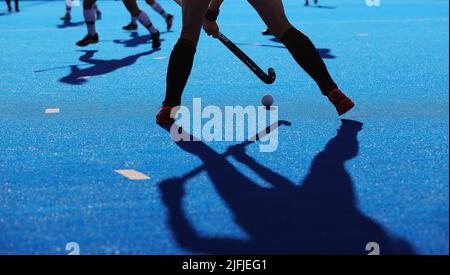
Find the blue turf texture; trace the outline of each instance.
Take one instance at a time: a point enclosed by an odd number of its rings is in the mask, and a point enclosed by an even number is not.
[[[280,128],[280,145],[275,153],[260,153],[255,145],[247,146],[247,153],[253,160],[298,186],[315,183],[312,193],[294,198],[286,205],[278,205],[291,197],[282,191],[268,198],[252,196],[228,186],[224,192],[235,192],[238,207],[233,207],[213,186],[214,177],[231,177],[227,169],[267,191],[270,186],[252,171],[232,158],[227,162],[215,161],[212,153],[203,159],[211,158],[213,177],[204,172],[188,180],[180,208],[198,236],[193,236],[180,221],[170,226],[168,219],[169,214],[159,187],[161,182],[184,175],[201,164],[202,160],[174,144],[165,130],[154,124],[154,117],[163,99],[168,58],[180,31],[180,10],[172,1],[160,1],[166,10],[176,15],[173,32],[162,34],[163,50],[151,53],[146,31],[141,26],[135,35],[120,28],[128,22],[129,16],[121,2],[98,1],[104,17],[97,25],[101,43],[86,48],[96,61],[93,66],[79,59],[84,53],[73,44],[85,35],[81,7],[73,7],[73,25],[63,26],[59,20],[64,12],[64,2],[21,2],[22,13],[8,15],[4,5],[0,8],[0,254],[65,254],[65,243],[78,242],[83,254],[187,254],[191,253],[248,252],[234,241],[242,240],[257,252],[283,252],[282,242],[298,243],[300,252],[324,253],[343,252],[357,243],[359,231],[378,237],[396,239],[398,251],[422,254],[449,254],[449,28],[449,3],[445,0],[381,0],[381,6],[368,8],[363,0],[321,1],[322,8],[304,8],[302,1],[284,0],[288,16],[297,27],[309,36],[319,49],[336,82],[358,105],[345,118],[363,123],[363,129],[351,144],[334,139],[341,123],[332,107],[280,43],[259,34],[265,26],[246,1],[226,0],[219,21],[222,31],[264,68],[274,67],[279,78],[269,87],[261,82],[219,42],[203,35],[198,48],[194,69],[184,95],[184,104],[189,105],[194,97],[202,98],[203,105],[256,105],[265,93],[273,94],[281,119],[291,122],[293,126]],[[319,178],[328,166],[313,161],[319,157],[330,163],[336,157],[327,145],[340,149],[359,145],[359,155],[351,157],[339,171],[349,175],[341,179]],[[115,173],[114,169],[134,169],[152,177],[147,181],[131,181]],[[223,153],[233,142],[216,142],[198,150]],[[158,28],[165,30],[164,20],[143,3],[139,2]],[[279,217],[292,212],[296,212],[295,222],[285,223]],[[50,115],[44,113],[45,108],[60,108],[60,114]],[[250,226],[242,219],[255,220]],[[334,244],[323,243],[328,239],[335,240]],[[346,207],[352,210],[338,212]]]

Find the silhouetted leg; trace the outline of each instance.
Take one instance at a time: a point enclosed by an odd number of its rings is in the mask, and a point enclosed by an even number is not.
[[[252,158],[245,153],[245,149],[238,146],[230,148],[230,152],[235,159],[248,167],[253,171],[259,176],[272,185],[272,186],[280,188],[285,188],[290,189],[288,188],[296,189],[295,184],[288,179],[279,174],[278,174],[266,167],[261,165]]]
[[[6,0],[7,8],[8,6],[8,11],[11,12],[12,11],[11,4],[11,0]]]
[[[283,5],[281,0],[249,0],[249,3],[254,7],[268,27],[274,34],[278,38],[282,41],[297,62],[309,75],[317,84],[324,95],[337,88],[337,86],[332,79],[324,63],[317,50],[309,38],[292,26],[286,17]]]
[[[168,210],[168,223],[178,244],[187,249],[198,252],[205,252],[217,254],[224,254],[234,252],[238,252],[242,253],[247,250],[252,246],[241,240],[222,238],[207,238],[199,235],[189,221],[182,206],[182,199],[184,195],[184,184],[186,183],[179,179],[169,179],[159,184],[162,199]]]
[[[187,0],[183,2],[183,25],[181,35],[172,52],[169,62],[166,85],[166,94],[163,105],[172,107],[180,105],[183,91],[186,85],[192,69],[194,57],[202,26],[203,19],[208,7],[210,0]]]

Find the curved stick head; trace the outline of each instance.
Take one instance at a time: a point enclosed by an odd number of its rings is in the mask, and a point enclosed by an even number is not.
[[[273,68],[269,68],[268,72],[268,76],[269,76],[266,82],[267,84],[271,84],[275,82],[276,78],[276,74],[274,69]]]

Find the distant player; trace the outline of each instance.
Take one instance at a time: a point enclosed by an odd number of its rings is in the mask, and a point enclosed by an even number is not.
[[[11,0],[6,0],[6,5],[7,3],[8,10],[11,14],[12,11],[11,2]],[[15,7],[15,11],[18,12],[20,11],[19,6],[19,2],[18,0],[14,0]]]
[[[65,2],[66,8],[66,12],[64,16],[60,18],[62,20],[66,22],[70,22],[71,20],[71,12],[73,3],[73,0],[66,0]],[[96,14],[97,20],[100,20],[102,16],[102,14],[100,10],[99,10],[97,5],[95,5]]]
[[[309,0],[305,0],[305,6],[309,6]],[[314,0],[314,4],[317,5],[318,4],[318,0]]]
[[[158,13],[165,19],[167,27],[167,31],[170,31],[172,27],[173,23],[174,16],[172,15],[167,13],[156,0],[146,0],[146,2],[152,9]],[[137,19],[135,16],[131,16],[131,22],[127,25],[122,28],[125,30],[136,30],[138,27],[137,23]]]
[[[169,62],[166,84],[166,94],[160,110],[156,117],[157,124],[170,124],[174,122],[171,116],[172,108],[181,105],[182,94],[191,72],[202,26],[202,24],[207,34],[217,38],[219,34],[219,27],[216,21],[219,14],[219,9],[224,0],[185,0],[183,4],[183,26],[180,38],[173,49]],[[283,43],[300,66],[318,85],[323,95],[329,99],[336,109],[339,115],[344,114],[354,107],[354,103],[340,90],[331,77],[323,61],[315,47],[308,37],[291,25],[285,14],[282,0],[248,0],[275,36]]]
[[[96,21],[95,14],[95,6],[96,0],[84,0],[83,2],[84,16],[87,28],[88,34],[81,40],[76,43],[77,45],[82,47],[86,46],[90,44],[94,44],[99,42],[99,37],[96,31],[95,22]],[[148,16],[145,12],[140,10],[137,4],[137,0],[122,0],[126,7],[133,17],[136,17],[139,22],[147,28],[151,35],[152,43],[152,48],[156,49],[160,48],[161,44],[160,37],[160,33],[153,25]]]

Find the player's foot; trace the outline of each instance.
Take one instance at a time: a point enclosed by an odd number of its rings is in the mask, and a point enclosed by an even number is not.
[[[77,46],[84,47],[90,44],[95,44],[99,42],[99,37],[97,33],[94,35],[87,35],[81,40],[76,43]]]
[[[169,14],[166,19],[167,29],[167,31],[170,31],[173,25],[174,16],[170,14]]]
[[[138,26],[138,25],[132,22],[129,23],[129,24],[123,27],[122,28],[122,29],[130,31],[137,30]]]
[[[96,13],[96,18],[97,20],[101,20],[102,19],[102,15],[101,11],[97,10]]]
[[[62,20],[66,22],[70,22],[71,20],[71,15],[69,14],[65,14],[64,16],[60,18]]]
[[[267,29],[263,31],[262,34],[263,35],[273,35],[273,33],[269,30],[271,29]]]
[[[159,49],[161,46],[160,36],[160,32],[157,32],[151,35],[152,43],[152,48],[155,49]]]
[[[166,106],[162,106],[156,116],[156,123],[163,125],[170,125],[174,123],[175,121],[171,116],[171,112],[173,108],[171,107]]]
[[[339,115],[342,115],[346,113],[350,110],[355,106],[351,99],[348,98],[343,92],[336,88],[331,91],[327,96],[330,101],[335,107]]]

